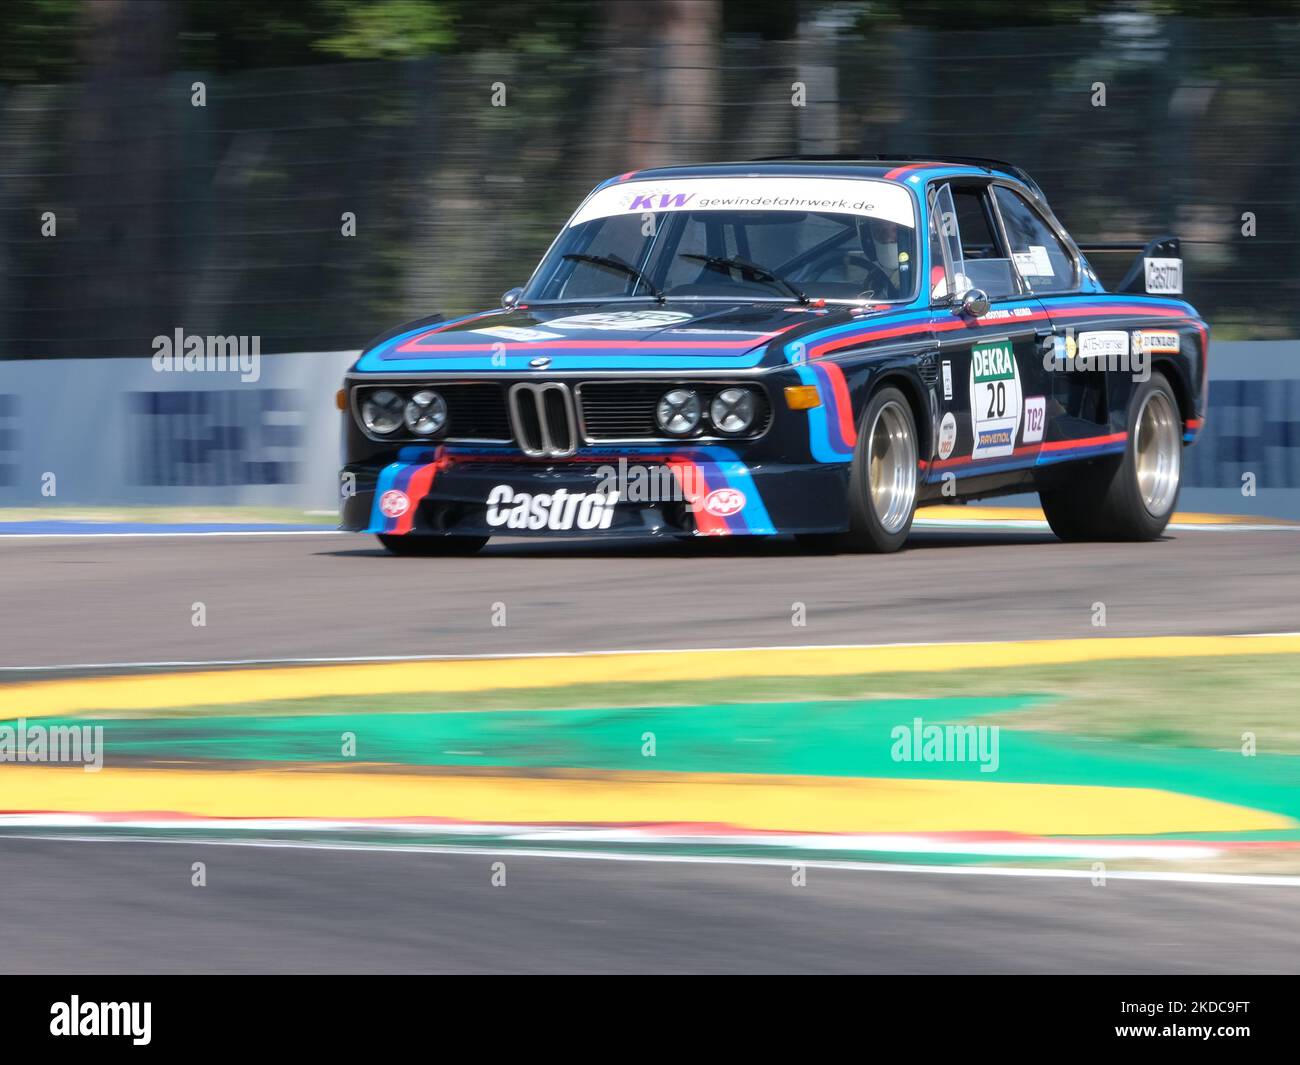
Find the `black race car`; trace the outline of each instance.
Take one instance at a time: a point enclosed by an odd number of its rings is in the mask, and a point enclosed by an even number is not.
[[[492,535],[796,535],[814,544],[890,552],[905,543],[917,504],[1038,491],[1052,529],[1065,539],[1152,539],[1162,534],[1178,498],[1182,446],[1196,437],[1204,418],[1208,330],[1182,293],[1182,262],[1172,236],[1135,246],[1078,247],[1053,216],[1036,184],[1019,168],[982,159],[777,159],[624,173],[597,186],[570,218],[526,286],[506,292],[500,309],[447,320],[435,316],[394,329],[369,345],[348,374],[340,405],[346,408],[343,528],[374,533],[398,555],[477,551]],[[1084,254],[1116,250],[1139,255],[1117,292],[1106,292]]]

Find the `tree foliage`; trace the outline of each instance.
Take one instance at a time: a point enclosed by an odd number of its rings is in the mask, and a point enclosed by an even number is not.
[[[120,9],[137,4],[156,11],[166,3],[178,37],[171,57],[180,69],[217,71],[484,51],[581,52],[597,44],[621,6],[635,7],[646,24],[681,18],[685,6],[702,0],[110,0]],[[955,30],[1072,23],[1110,13],[1220,17],[1243,14],[1275,17],[1300,15],[1300,0],[1252,0],[1252,4],[1226,8],[1220,0],[982,0],[975,4],[949,0],[722,0],[720,35],[779,40],[793,37],[801,20],[825,19],[851,35],[867,35],[884,27],[903,25]],[[89,6],[109,0],[0,0],[0,83],[63,81],[78,76],[88,34],[102,34],[113,18],[87,19]]]
[[[0,18],[0,83],[43,82],[61,81],[73,76],[77,69],[78,28],[82,9],[81,0],[4,0]]]

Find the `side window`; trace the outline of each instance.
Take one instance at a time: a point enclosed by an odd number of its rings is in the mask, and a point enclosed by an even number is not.
[[[995,194],[1011,250],[1014,267],[1020,276],[1034,292],[1057,291],[1074,288],[1076,284],[1074,265],[1070,255],[1042,216],[1026,200],[1013,190],[1004,186],[995,186]]]
[[[930,203],[929,241],[930,245],[930,274],[929,281],[931,303],[946,303],[953,297],[959,296],[971,286],[966,282],[956,211],[950,187],[945,183],[933,193]]]
[[[993,300],[1019,295],[1020,289],[1011,259],[1007,257],[996,229],[986,186],[950,186],[964,267],[964,283],[958,287],[982,289]]]
[[[954,188],[952,192],[961,238],[963,254],[967,260],[996,258],[1001,254],[986,206],[983,188]]]

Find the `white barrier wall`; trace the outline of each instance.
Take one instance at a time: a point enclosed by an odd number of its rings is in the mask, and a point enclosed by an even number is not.
[[[242,380],[238,370],[192,372],[155,370],[150,359],[40,360],[0,362],[0,506],[65,505],[250,505],[329,509],[337,506],[340,416],[334,397],[357,352],[329,352],[261,356],[257,380]],[[46,492],[52,473],[55,496]]]
[[[149,359],[0,361],[0,506],[27,506],[51,503],[83,505],[254,505],[328,509],[336,507],[340,417],[333,398],[356,352],[263,355],[257,381],[242,381],[238,371],[158,372]],[[1210,417],[1200,442],[1187,452],[1181,509],[1300,519],[1300,341],[1211,343]],[[1255,496],[1243,494],[1243,475],[1253,475]],[[56,496],[43,495],[48,473],[55,476]],[[1034,503],[1023,495],[1004,502]]]

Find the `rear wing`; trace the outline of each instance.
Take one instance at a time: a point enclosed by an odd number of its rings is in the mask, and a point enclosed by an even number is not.
[[[1183,266],[1179,238],[1167,234],[1145,243],[1114,243],[1080,244],[1079,249],[1085,256],[1102,255],[1137,255],[1127,272],[1112,291],[1123,293],[1146,293],[1156,295],[1181,295],[1183,291]]]

